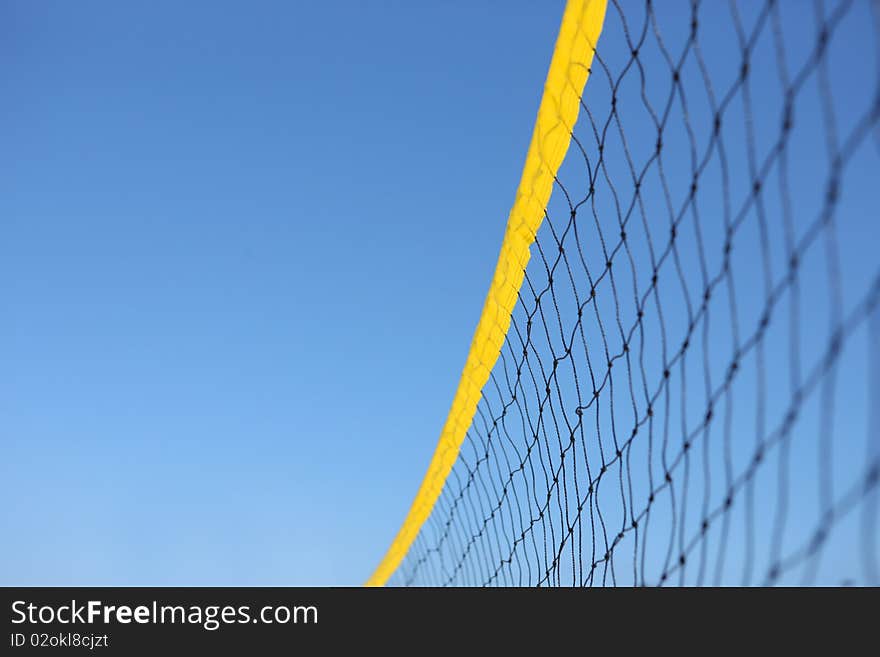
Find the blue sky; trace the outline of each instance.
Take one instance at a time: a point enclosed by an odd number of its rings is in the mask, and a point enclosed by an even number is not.
[[[0,440],[3,446],[0,524],[11,529],[0,546],[0,581],[5,584],[358,584],[370,573],[402,520],[434,447],[482,304],[528,142],[564,3],[427,3],[148,2],[13,2],[0,7],[0,143],[0,316]]]
[[[449,406],[495,263],[526,151],[564,2],[331,3],[246,2],[12,2],[0,5],[0,321],[0,491],[5,539],[0,545],[0,584],[217,585],[359,584],[368,576],[399,527],[429,461]],[[853,159],[840,209],[841,277],[846,309],[860,299],[876,267],[873,183],[877,152],[866,150]],[[838,380],[835,440],[843,440],[834,468],[848,476],[864,461],[867,331],[860,330]],[[819,249],[804,278],[803,348],[806,367],[827,342],[827,278]],[[793,205],[800,228],[808,224],[821,201],[827,168],[809,137],[792,144],[792,176],[801,183]],[[790,513],[804,535],[814,527],[817,406],[804,412],[810,446],[796,451],[793,468],[810,500]],[[757,66],[752,79],[759,109],[755,126],[763,148],[777,128],[780,98],[774,68]],[[784,312],[768,355],[770,416],[781,414],[788,399]],[[734,255],[747,318],[758,309],[757,236],[743,231],[751,244]],[[833,79],[842,124],[863,108],[864,78],[856,65]],[[737,397],[742,458],[753,448],[754,385],[744,376]],[[653,149],[653,128],[637,103],[621,104],[635,152]],[[707,59],[723,75],[737,75],[733,31],[704,45]],[[871,23],[851,14],[852,32],[837,62],[864,61]],[[798,129],[813,137],[825,130],[815,88],[799,106]],[[850,577],[855,542],[831,550],[830,583]],[[713,324],[722,337],[700,349],[725,366],[729,339],[722,313]],[[731,118],[731,161],[746,171],[741,122]],[[603,52],[614,65],[626,60],[628,47],[619,33]],[[670,14],[663,34],[681,37],[688,25],[687,12]],[[787,26],[809,33],[812,16],[787,7]],[[609,86],[594,79],[589,102],[605,111]],[[674,181],[688,181],[690,160],[683,156],[669,165]],[[669,299],[671,323],[685,324],[684,302]],[[755,490],[773,495],[776,471],[772,465]],[[598,194],[604,221],[616,222],[606,189]],[[650,85],[663,86],[668,67],[656,58]],[[710,204],[719,197],[717,171],[701,192]],[[582,162],[564,164],[565,180],[583,180]],[[775,224],[774,254],[784,263],[780,223]],[[718,5],[707,4],[710,20],[729,21]],[[628,173],[619,157],[610,173],[622,182]],[[631,76],[623,90],[634,97],[640,90]],[[707,234],[710,241],[724,235],[717,221]],[[792,67],[806,55],[792,45]],[[691,69],[689,83],[702,92],[701,81]],[[695,122],[710,115],[691,106]]]

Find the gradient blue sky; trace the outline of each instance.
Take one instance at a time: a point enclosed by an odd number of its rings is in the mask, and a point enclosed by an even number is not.
[[[564,2],[169,2],[133,3],[4,1],[0,13],[0,374],[0,527],[0,584],[227,585],[359,584],[369,575],[395,534],[425,471],[450,403],[491,275],[527,148]],[[845,307],[860,299],[876,265],[876,184],[876,153],[868,142],[849,167],[839,208]],[[839,367],[834,468],[850,478],[865,464],[866,350],[870,337],[862,329]],[[805,227],[821,205],[827,166],[820,139],[826,132],[817,89],[798,101],[791,176],[799,182],[792,212]],[[843,125],[865,108],[865,54],[874,48],[866,6],[851,14],[832,89]],[[819,250],[803,283],[810,296],[801,316],[805,365],[813,362],[828,342],[827,272]],[[804,435],[793,460],[804,504],[790,513],[803,533],[815,525],[818,410],[804,412]],[[755,54],[756,131],[764,148],[778,129],[781,99],[771,50]],[[771,414],[783,412],[788,399],[784,314],[768,360]],[[743,377],[735,433],[744,457],[753,447],[754,385]],[[635,151],[654,148],[655,132],[635,101],[621,109]],[[721,77],[739,75],[732,29],[726,37],[702,44]],[[740,121],[728,117],[736,187],[750,184]],[[758,289],[757,246],[736,250],[736,278],[745,290]],[[829,583],[848,579],[858,542],[831,548]],[[624,37],[609,30],[601,52],[619,65],[630,57]],[[786,27],[811,35],[813,16],[786,3]],[[708,180],[701,190],[718,239],[717,185]],[[688,34],[686,5],[661,30],[674,38]],[[676,184],[689,180],[690,158],[683,149],[669,171]],[[721,3],[704,3],[706,24],[731,21]],[[588,85],[594,107],[608,107],[608,83]],[[657,57],[648,86],[668,84],[668,66]],[[774,496],[778,470],[770,466],[756,490]],[[561,174],[584,181],[583,163],[564,164]],[[712,116],[692,105],[692,119],[705,128]],[[720,340],[702,348],[726,365]],[[683,302],[671,302],[673,322],[687,319]],[[624,158],[612,175],[626,186]],[[640,94],[635,75],[621,89]],[[772,241],[784,263],[781,233]],[[808,54],[792,46],[794,63]],[[704,91],[693,70],[688,82]],[[608,204],[602,220],[616,220]]]
[[[497,3],[49,2],[0,3],[0,281],[0,362],[0,438],[2,442],[0,580],[4,584],[358,584],[368,575],[398,528],[433,451],[483,300],[525,153],[564,2]]]

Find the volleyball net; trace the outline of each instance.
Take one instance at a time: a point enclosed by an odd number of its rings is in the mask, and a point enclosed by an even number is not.
[[[880,246],[876,194],[880,176],[880,3],[870,0],[736,3],[633,0],[571,0],[565,11],[527,158],[494,276],[453,403],[428,471],[403,525],[368,584],[444,585],[880,584]]]

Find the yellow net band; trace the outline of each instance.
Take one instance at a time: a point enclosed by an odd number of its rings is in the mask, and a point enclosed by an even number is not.
[[[379,565],[367,582],[366,586],[383,586],[400,564],[433,508],[449,475],[474,416],[481,393],[500,354],[530,255],[530,249],[543,218],[552,190],[555,176],[569,148],[572,132],[579,113],[582,91],[587,80],[606,11],[607,0],[569,0],[565,10],[519,186],[509,219],[495,272],[452,405],[428,469],[404,522]]]

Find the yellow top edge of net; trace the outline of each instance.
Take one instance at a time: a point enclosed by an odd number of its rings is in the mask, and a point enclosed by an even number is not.
[[[383,586],[400,564],[433,508],[457,458],[466,433],[473,419],[481,393],[500,354],[530,255],[530,248],[543,219],[556,174],[569,148],[573,128],[579,114],[581,94],[587,80],[606,11],[607,0],[568,0],[548,73],[521,179],[509,217],[496,268],[453,402],[428,469],[402,526],[366,585]]]

